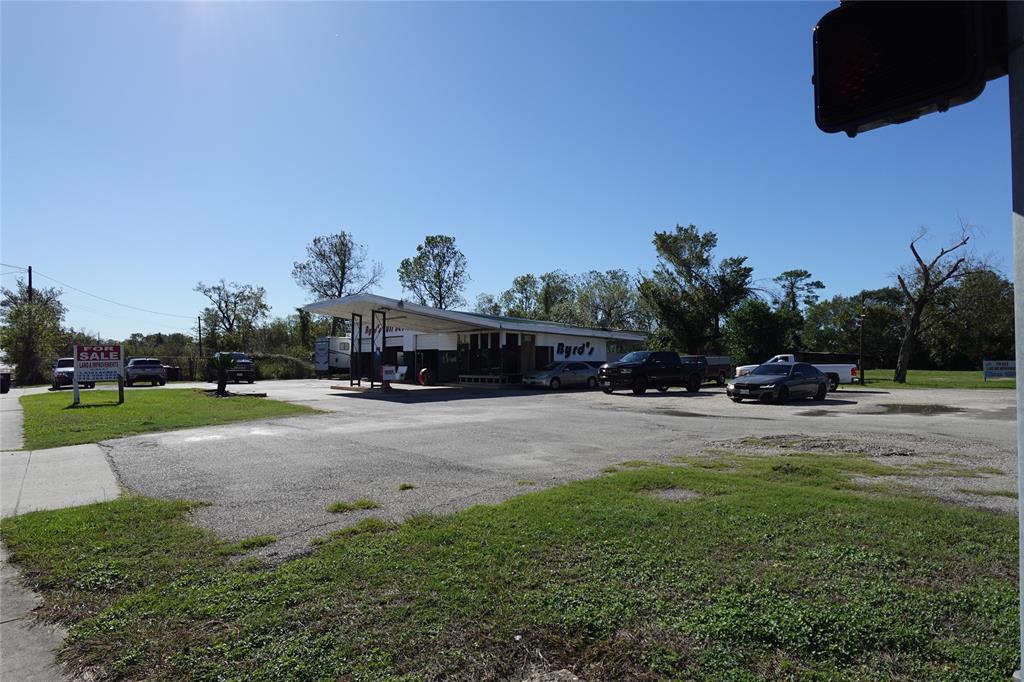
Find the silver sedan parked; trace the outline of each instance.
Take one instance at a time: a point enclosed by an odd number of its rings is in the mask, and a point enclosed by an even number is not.
[[[598,384],[598,369],[582,362],[563,361],[550,363],[543,368],[523,377],[523,384],[527,386],[543,386],[556,390],[562,387],[579,386],[585,386],[589,388],[596,388]]]

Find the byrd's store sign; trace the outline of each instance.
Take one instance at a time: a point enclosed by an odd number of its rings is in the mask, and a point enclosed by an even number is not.
[[[113,380],[123,375],[123,360],[122,347],[118,345],[92,346],[88,345],[76,345],[74,354],[76,379],[79,383],[86,382]]]
[[[589,340],[581,343],[571,343],[559,342],[555,345],[554,354],[556,360],[605,361],[605,350],[603,346],[594,346]]]

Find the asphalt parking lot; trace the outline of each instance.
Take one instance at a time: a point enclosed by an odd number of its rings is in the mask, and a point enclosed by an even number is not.
[[[271,534],[279,540],[259,552],[273,561],[307,550],[311,539],[369,516],[400,520],[419,513],[445,513],[482,503],[493,503],[539,488],[600,474],[603,468],[628,460],[670,461],[674,456],[698,454],[710,447],[735,447],[737,439],[803,434],[820,444],[860,443],[878,456],[903,461],[932,457],[990,471],[971,484],[1004,489],[1015,489],[1015,404],[1013,391],[948,390],[838,391],[823,402],[795,401],[785,405],[732,403],[717,386],[692,395],[680,390],[637,396],[586,391],[520,391],[453,389],[402,392],[391,395],[332,390],[330,381],[271,381],[237,389],[265,391],[272,398],[300,402],[326,411],[322,414],[145,435],[103,443],[120,481],[132,492],[163,498],[186,498],[209,503],[194,512],[194,520],[232,540]],[[329,503],[366,497],[379,501],[381,508],[338,515],[324,511]],[[978,495],[977,505],[1010,512],[1017,501]],[[951,482],[930,491],[941,496],[964,497]],[[416,488],[399,491],[403,482]]]

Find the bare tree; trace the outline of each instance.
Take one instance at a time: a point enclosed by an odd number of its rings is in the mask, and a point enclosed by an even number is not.
[[[344,230],[336,234],[316,236],[307,247],[307,259],[302,262],[294,262],[292,275],[297,283],[319,299],[330,299],[364,293],[378,285],[383,275],[383,267],[380,262],[368,260],[365,246],[355,242],[351,234]],[[338,335],[340,324],[339,318],[332,318],[331,336]]]
[[[417,253],[416,257],[403,259],[398,269],[399,278],[403,289],[412,292],[420,304],[433,306],[440,309],[448,309],[465,303],[462,293],[469,278],[467,271],[467,262],[465,256],[455,245],[455,238],[447,235],[431,235],[424,238],[424,242],[416,247]]]
[[[923,259],[916,245],[926,234],[923,229],[911,242],[909,247],[916,261],[903,272],[899,273],[896,278],[904,300],[903,320],[904,330],[893,381],[905,384],[910,358],[921,331],[925,312],[943,286],[949,282],[969,274],[972,270],[968,265],[970,254],[962,250],[967,246],[970,237],[967,233],[968,226],[961,222],[962,231],[958,241],[942,248],[929,262]],[[959,251],[958,256],[951,255]]]

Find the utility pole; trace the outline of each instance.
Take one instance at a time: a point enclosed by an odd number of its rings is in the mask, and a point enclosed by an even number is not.
[[[33,289],[32,270],[32,266],[28,266],[27,270],[28,274],[28,289],[27,287],[28,302],[32,304],[33,298]]]
[[[1017,424],[1018,476],[1018,520],[1020,532],[1024,533],[1024,500],[1020,500],[1024,492],[1024,42],[1024,3],[1007,1],[1008,84],[1009,88],[1011,172],[1011,196],[1014,250],[1015,338]],[[1019,611],[1021,656],[1020,664],[1024,667],[1024,591],[1020,591]],[[1024,544],[1019,547],[1019,567],[1024,569]],[[1019,669],[1014,675],[1014,679],[1022,679]],[[1019,541],[1024,543],[1024,534]]]
[[[197,316],[198,330],[198,349],[199,353],[198,354],[201,359],[202,357],[202,338],[201,319],[201,315]]]
[[[865,384],[864,371],[864,322],[866,317],[864,307],[864,298],[862,294],[860,298],[859,331],[859,372],[858,383],[863,386]]]

